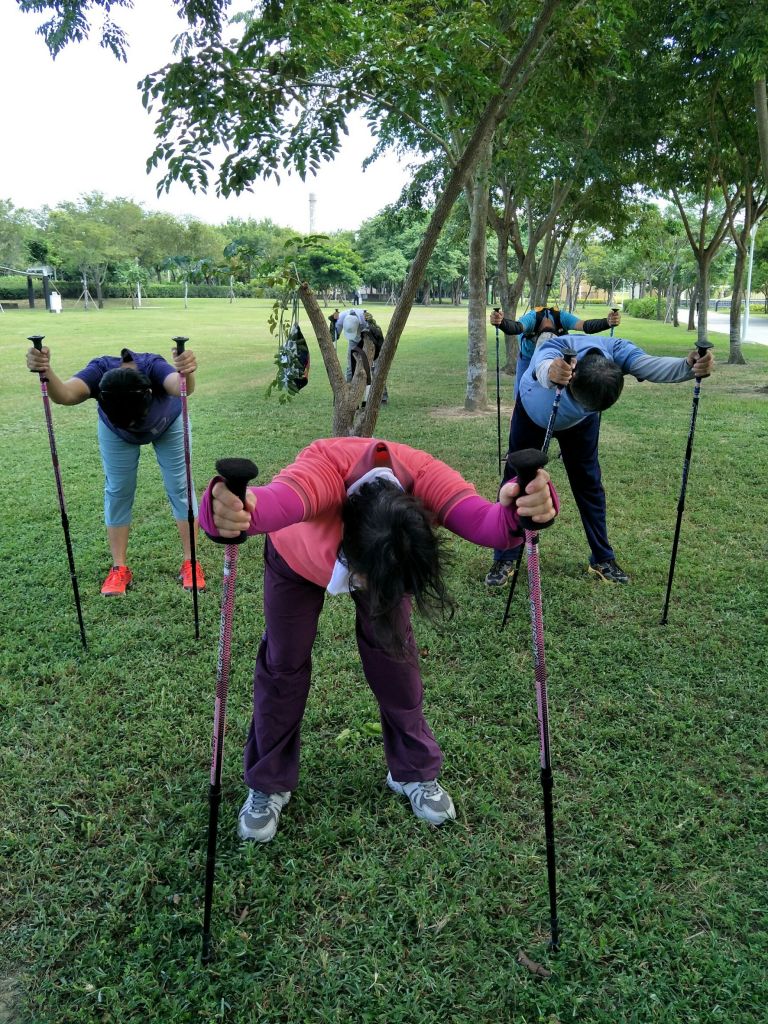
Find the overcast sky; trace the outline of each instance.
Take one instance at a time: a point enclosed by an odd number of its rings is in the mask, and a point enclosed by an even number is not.
[[[353,126],[338,158],[305,183],[296,176],[281,176],[281,184],[257,182],[252,193],[229,199],[193,193],[181,184],[173,185],[170,192],[158,198],[154,190],[159,173],[147,175],[144,164],[154,147],[153,118],[144,111],[136,84],[143,75],[164,65],[171,57],[171,40],[186,23],[180,21],[170,0],[135,0],[134,10],[116,9],[115,18],[129,36],[128,64],[122,63],[98,45],[98,31],[87,42],[70,45],[53,61],[36,27],[45,19],[37,15],[20,13],[15,0],[0,0],[0,95],[4,96],[0,125],[0,198],[9,199],[18,207],[35,208],[77,198],[84,193],[99,190],[110,198],[122,196],[143,204],[146,209],[189,215],[211,223],[223,223],[229,216],[259,219],[269,217],[275,222],[306,233],[309,229],[309,194],[316,194],[315,227],[319,232],[355,227],[396,198],[409,175],[394,157],[384,157],[363,173],[361,165],[373,142],[362,120]]]

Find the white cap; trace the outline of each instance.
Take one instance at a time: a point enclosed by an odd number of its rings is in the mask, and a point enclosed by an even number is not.
[[[352,313],[348,313],[345,317],[343,323],[343,332],[346,338],[350,341],[358,341],[360,333],[360,323],[356,314]]]

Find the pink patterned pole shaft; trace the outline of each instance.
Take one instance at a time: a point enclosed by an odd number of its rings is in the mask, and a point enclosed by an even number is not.
[[[62,527],[64,533],[70,576],[75,603],[82,646],[87,650],[87,641],[80,598],[73,551],[70,534],[68,515],[61,477],[59,460],[53,427],[52,416],[47,386],[47,379],[44,372],[39,372],[40,385],[53,468],[59,504]],[[44,336],[35,335],[28,338],[38,351],[42,351],[42,343]]]
[[[554,953],[559,949],[560,931],[557,907],[557,891],[553,799],[553,779],[550,752],[546,664],[544,648],[544,633],[539,560],[539,530],[548,524],[537,525],[532,519],[521,516],[527,556],[530,610],[540,744],[540,776],[543,798],[545,841],[550,917],[550,948]],[[526,449],[509,455],[510,465],[515,469],[522,491],[535,476],[539,468],[547,463],[547,453],[533,449]]]
[[[195,544],[195,537],[191,459],[191,450],[186,378],[185,374],[180,374],[180,396],[182,407],[182,420],[188,514],[188,523],[191,567],[192,571],[192,588],[195,639],[199,639],[199,619],[197,573],[197,564]],[[189,339],[184,336],[177,336],[172,339],[176,345],[177,354],[181,355],[184,351],[186,343]]]
[[[228,692],[238,545],[247,539],[247,533],[241,532],[240,536],[230,539],[212,535],[210,540],[226,545],[223,572],[220,629],[217,663],[217,675],[211,750],[211,762],[209,796],[209,815],[202,939],[202,963],[210,963],[212,942],[211,928],[219,805],[221,797],[221,781]],[[247,483],[258,475],[258,468],[248,459],[221,459],[216,462],[217,473],[222,477],[227,488],[245,504]]]

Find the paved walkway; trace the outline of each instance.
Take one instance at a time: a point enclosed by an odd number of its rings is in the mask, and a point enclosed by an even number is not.
[[[746,341],[752,343],[768,345],[768,318],[761,316],[750,315]],[[708,331],[715,333],[728,335],[730,331],[730,321],[728,313],[716,312],[709,310],[707,319]],[[682,325],[687,322],[687,309],[681,308],[679,315],[680,321]]]

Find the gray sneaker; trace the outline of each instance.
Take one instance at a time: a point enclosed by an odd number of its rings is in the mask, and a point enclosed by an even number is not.
[[[420,782],[400,783],[393,780],[391,773],[388,773],[386,783],[393,792],[406,795],[409,799],[414,813],[418,818],[425,820],[434,825],[442,825],[445,821],[456,819],[456,813],[451,796],[434,780]]]
[[[495,560],[485,578],[485,585],[490,588],[499,588],[505,586],[513,575],[516,567],[516,562],[507,560]]]
[[[238,826],[239,837],[245,840],[249,839],[258,842],[269,842],[276,833],[279,820],[282,809],[289,801],[291,797],[290,791],[269,794],[249,788],[249,794],[239,813]]]

